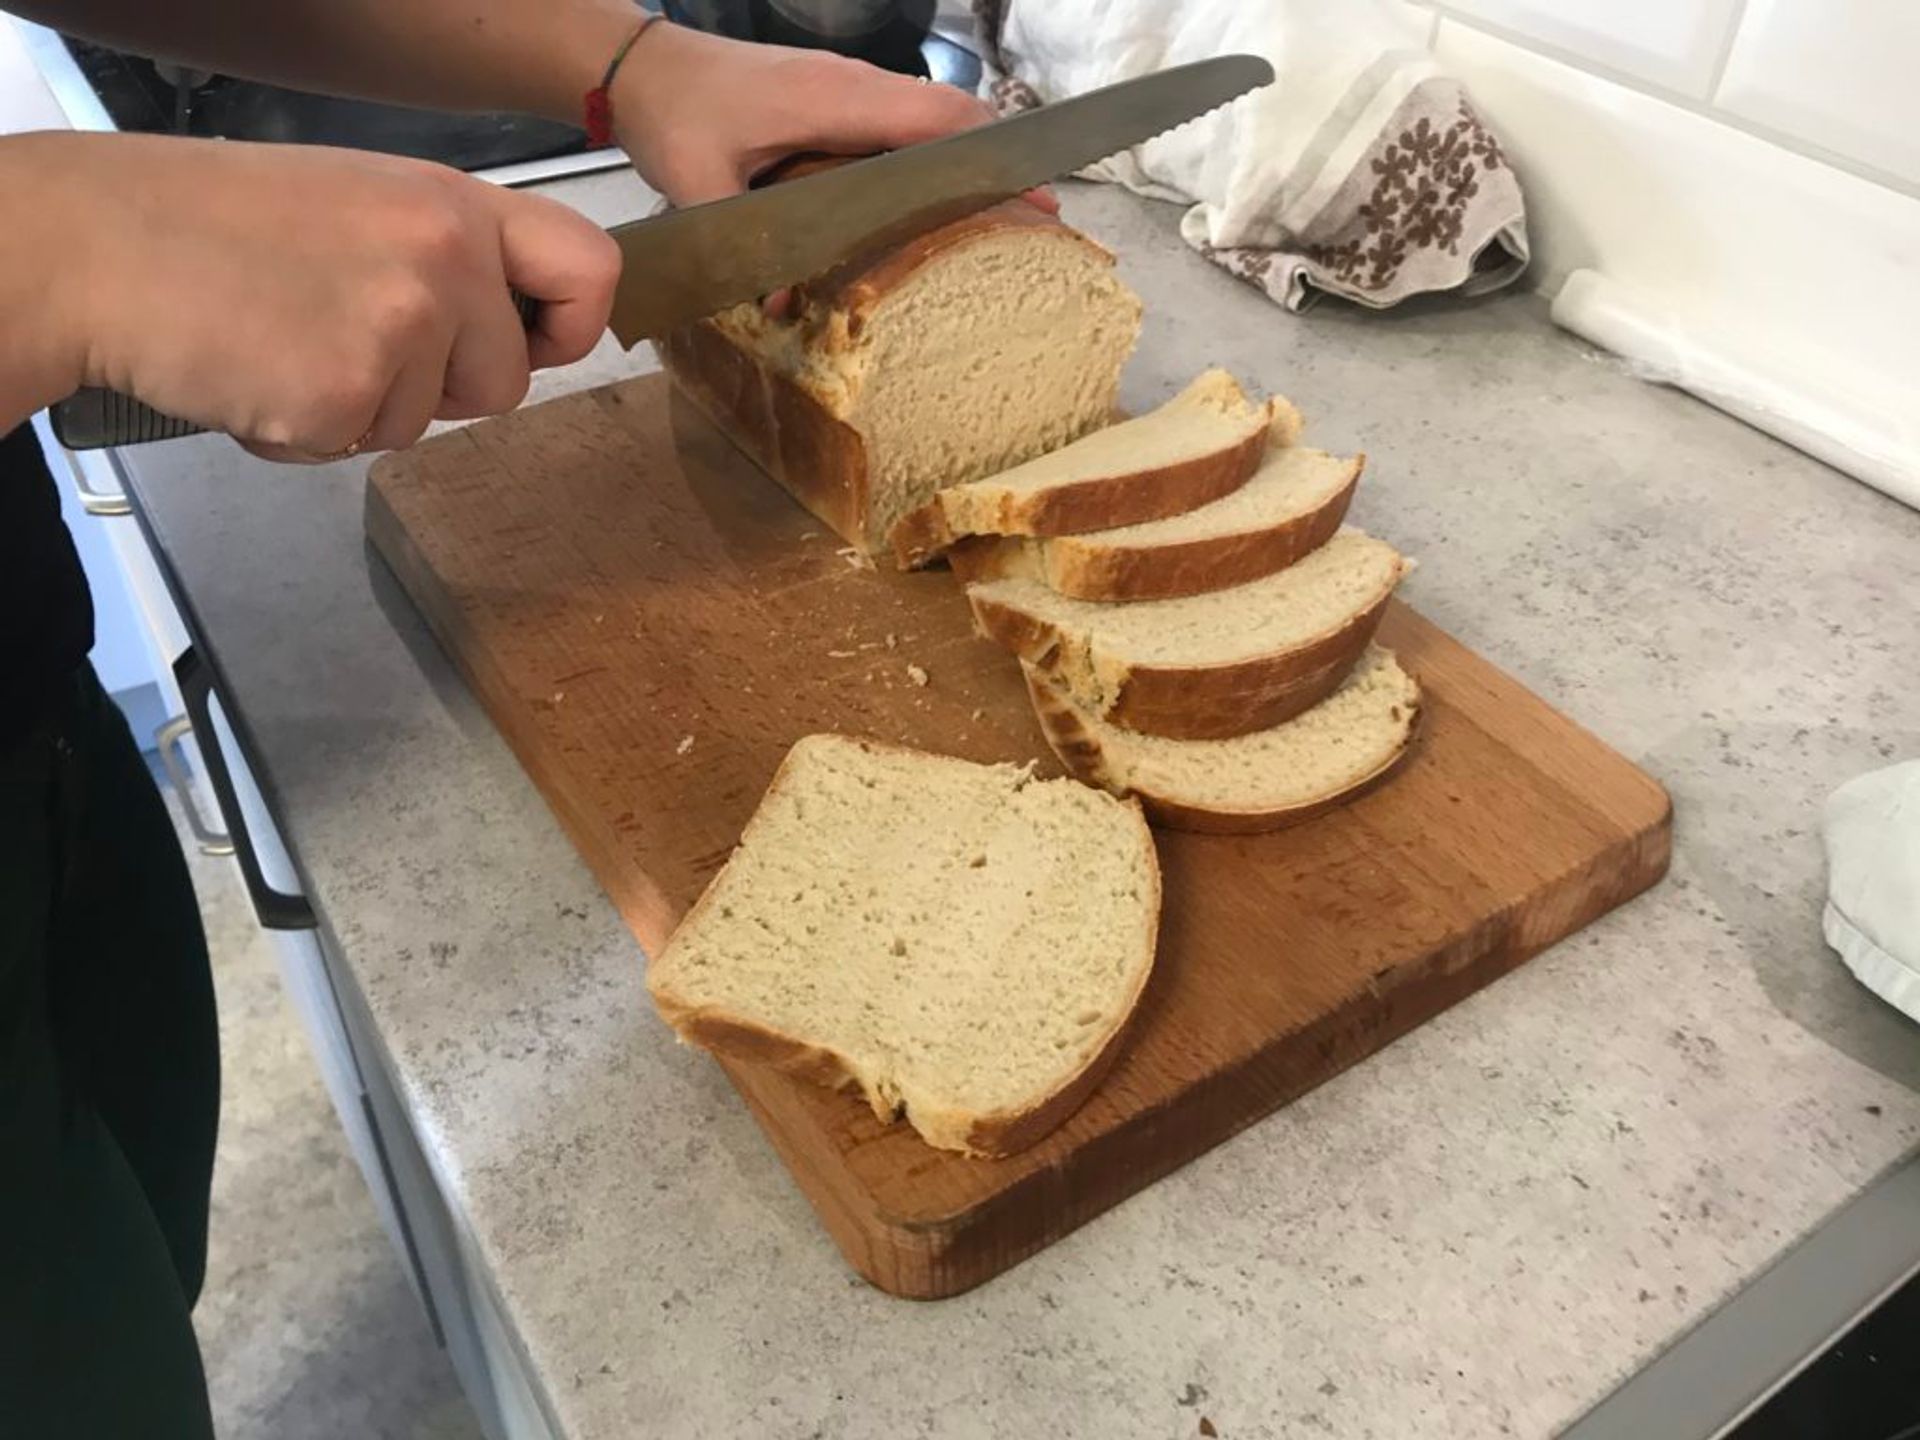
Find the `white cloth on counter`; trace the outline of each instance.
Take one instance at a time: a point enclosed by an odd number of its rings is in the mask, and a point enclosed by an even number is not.
[[[1823,930],[1829,943],[1863,984],[1912,1018],[1920,1022],[1920,761],[1910,761],[1863,775],[1838,788],[1827,803],[1824,830],[1829,862],[1829,894]]]
[[[982,91],[1001,112],[1023,109],[1167,67],[1229,53],[1257,53],[1274,65],[1276,83],[1084,172],[1148,195],[1190,203],[1181,232],[1201,252],[1295,311],[1321,290],[1379,309],[1426,291],[1482,292],[1514,281],[1526,265],[1528,246],[1520,187],[1497,140],[1474,113],[1460,84],[1438,72],[1406,7],[1387,0],[1183,0],[974,0],[987,68]]]

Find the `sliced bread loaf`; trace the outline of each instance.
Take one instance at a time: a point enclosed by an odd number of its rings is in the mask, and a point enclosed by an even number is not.
[[[1181,739],[1220,738],[1268,728],[1312,706],[1334,689],[1364,650],[1403,571],[1404,561],[1392,547],[1359,531],[1345,530],[1289,568],[1236,587],[1194,596],[1134,603],[1101,603],[1065,597],[1033,578],[1000,579],[967,587],[977,628],[1052,679],[1092,715],[1129,729]]]
[[[1409,751],[1419,711],[1419,687],[1387,650],[1371,646],[1340,686],[1317,705],[1279,726],[1230,739],[1189,741],[1172,740],[1128,732],[1087,713],[1029,665],[1026,669],[1029,691],[1049,742],[1069,770],[1088,782],[1141,800],[1154,821],[1172,828],[1220,833],[1244,833],[1281,828],[1313,817],[1383,780]]]
[[[1239,585],[1291,565],[1329,539],[1342,523],[1364,463],[1364,456],[1342,458],[1289,444],[1274,444],[1247,483],[1223,497],[1179,516],[1091,533],[1050,538],[976,537],[961,541],[949,555],[955,573],[967,581],[1014,577],[1036,578],[1063,595],[1089,600],[1130,601],[1179,597]]]
[[[1161,898],[1153,840],[1138,806],[1069,780],[1037,780],[1024,767],[983,765],[835,735],[815,735],[796,744],[778,771],[732,857],[647,969],[655,1004],[683,1038],[732,1058],[767,1064],[833,1085],[857,1084],[882,1120],[902,1113],[930,1145],[999,1156],[1031,1145],[1078,1107],[1110,1062],[1151,971]]]
[[[1110,419],[1117,379],[1139,331],[1140,302],[1114,274],[1113,256],[1087,237],[1022,201],[1011,201],[932,230],[895,248],[861,256],[796,289],[789,317],[770,319],[757,304],[742,305],[673,332],[657,342],[663,364],[680,390],[755,462],[849,543],[878,555],[896,523],[942,487],[988,475],[1068,443]]]
[[[1214,368],[1197,377],[1181,393],[1149,413],[1090,433],[1072,443],[989,477],[942,489],[892,531],[893,550],[903,567],[927,563],[965,535],[1061,535],[1106,529],[1182,514],[1238,489],[1256,469],[1273,430],[1289,441],[1300,429],[1299,414],[1279,396],[1255,405],[1228,372]]]

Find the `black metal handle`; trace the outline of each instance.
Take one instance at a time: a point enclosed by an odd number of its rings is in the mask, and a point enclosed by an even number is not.
[[[51,428],[61,444],[73,451],[142,444],[205,433],[205,426],[171,417],[130,396],[105,388],[87,387],[50,407]],[[509,293],[524,327],[531,330],[536,322],[539,302],[515,289]]]
[[[317,928],[317,917],[305,897],[279,891],[265,881],[211,715],[212,680],[210,670],[191,646],[176,661],[173,668],[194,730],[200,741],[199,749],[225,820],[251,903],[262,926],[269,929],[298,930]]]

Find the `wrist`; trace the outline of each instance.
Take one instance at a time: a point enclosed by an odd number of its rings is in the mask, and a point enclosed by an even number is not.
[[[568,21],[553,28],[554,47],[546,63],[540,67],[541,78],[536,99],[537,111],[546,118],[581,126],[587,93],[600,84],[610,60],[647,16],[629,0],[582,0],[568,9]],[[647,27],[654,33],[668,28],[663,18]],[[646,45],[637,45],[622,67],[623,71]]]
[[[607,86],[611,122],[615,137],[648,179],[646,160],[663,161],[679,142],[703,131],[711,133],[717,111],[744,98],[726,95],[725,76],[715,74],[716,58],[746,47],[745,43],[660,21],[649,26],[632,47]]]
[[[84,317],[85,295],[97,285],[98,218],[94,201],[102,149],[121,137],[35,132],[0,139],[0,188],[32,201],[14,208],[0,234],[0,409],[11,415],[30,413],[67,396],[86,381],[89,341]]]

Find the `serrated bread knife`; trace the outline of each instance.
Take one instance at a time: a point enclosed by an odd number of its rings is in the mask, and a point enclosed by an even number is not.
[[[624,258],[609,327],[624,346],[827,271],[851,255],[982,209],[1154,137],[1273,80],[1269,63],[1252,55],[1232,55],[1163,70],[926,143],[877,155],[737,196],[612,227]],[[202,427],[160,414],[136,398],[90,387],[53,406],[53,431],[70,450],[135,444],[199,433]]]

